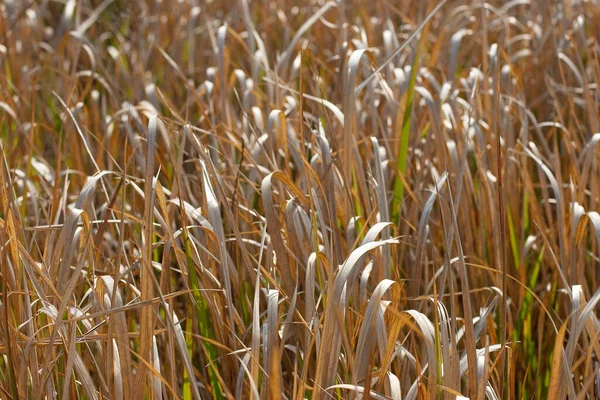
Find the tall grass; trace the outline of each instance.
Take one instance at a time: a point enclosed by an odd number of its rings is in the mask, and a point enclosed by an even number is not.
[[[156,1],[86,0],[2,1],[0,9],[0,398],[183,399],[371,399],[531,399],[588,399],[600,397],[600,213],[600,100],[596,81],[600,81],[600,5],[594,1],[407,1],[295,2],[282,0]]]

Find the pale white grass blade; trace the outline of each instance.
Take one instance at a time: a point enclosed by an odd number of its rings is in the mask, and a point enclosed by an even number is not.
[[[372,337],[375,335],[375,321],[376,315],[380,308],[383,297],[387,291],[391,289],[396,282],[388,279],[385,279],[378,284],[369,300],[366,310],[364,314],[356,346],[356,354],[353,369],[354,383],[356,384],[365,377],[368,372],[367,367],[371,366],[370,360],[372,356],[371,354],[374,350],[375,342]],[[399,297],[399,292],[396,296]]]

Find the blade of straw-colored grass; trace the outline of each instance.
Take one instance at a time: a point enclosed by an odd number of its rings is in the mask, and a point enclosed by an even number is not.
[[[357,352],[354,360],[353,373],[354,384],[356,384],[366,376],[368,372],[366,369],[369,364],[370,355],[374,348],[375,344],[373,338],[375,331],[375,314],[377,313],[384,295],[396,282],[388,279],[384,279],[378,284],[369,300],[366,310],[364,314],[356,346]],[[395,288],[397,293],[395,297],[399,297],[399,288]]]
[[[563,344],[566,333],[567,332],[568,322],[565,322],[561,327],[555,339],[553,353],[549,383],[549,390],[548,388],[549,399],[563,399],[564,388],[560,383],[565,381],[563,377],[570,373],[565,370],[566,366],[563,362],[563,355],[564,351]]]
[[[372,137],[371,140],[373,147],[373,151],[375,166],[377,187],[376,190],[377,201],[379,212],[379,222],[390,222],[389,209],[386,193],[387,186],[383,169],[379,144],[376,138]],[[383,266],[380,270],[381,272],[380,278],[385,279],[391,278],[392,274],[392,266],[389,248],[384,247],[382,260]],[[386,240],[390,238],[389,228],[385,228],[382,233],[382,239]]]
[[[296,336],[296,331],[294,321],[294,317],[296,314],[300,315],[298,308],[300,309],[304,308],[300,305],[296,305],[300,298],[299,295],[298,284],[297,284],[291,299],[289,302],[289,306],[284,320],[282,323],[280,346],[279,350],[280,358],[282,357],[286,348],[288,341]]]
[[[486,336],[485,341],[485,352],[483,356],[478,356],[478,380],[486,383],[484,388],[484,385],[479,385],[479,390],[477,396],[477,398],[483,399],[486,391],[488,387],[489,375],[488,377],[489,371],[489,337]]]
[[[433,395],[435,392],[435,388],[437,381],[437,371],[435,367],[436,363],[435,336],[435,330],[433,325],[429,319],[422,313],[415,310],[407,310],[402,313],[409,315],[416,323],[420,331],[421,336],[425,340],[424,344],[427,354],[428,375],[427,386],[427,391]]]
[[[469,29],[460,29],[452,35],[451,40],[450,60],[449,71],[449,75],[450,79],[454,79],[456,75],[456,68],[458,52],[460,48],[461,43],[464,38],[473,34],[473,31]]]
[[[383,232],[385,232],[386,228],[390,227],[393,224],[390,222],[379,222],[375,224],[374,224],[365,235],[363,240],[360,245],[368,244],[367,243],[375,241],[376,237],[380,235],[380,233],[383,237]],[[388,239],[384,239],[382,240],[386,240]]]
[[[558,55],[558,59],[566,64],[577,79],[579,86],[583,87],[584,85],[583,78],[581,74],[574,63],[571,59],[569,59],[567,55],[561,52]]]
[[[353,151],[356,147],[356,140],[354,136],[355,122],[355,95],[354,88],[356,83],[356,79],[363,56],[372,56],[370,49],[360,49],[354,51],[349,58],[347,68],[344,74],[344,88],[343,106],[344,122],[343,143],[342,147],[343,151],[343,156],[342,169],[344,176],[344,180],[348,187],[351,183],[354,188],[356,185],[357,177],[354,170],[355,163],[351,163]],[[351,198],[345,196],[344,200],[346,215],[353,215],[350,209]]]
[[[226,93],[227,95],[226,66],[226,39],[228,31],[228,26],[227,23],[219,27],[217,35],[217,43],[218,75],[218,83],[220,98],[220,112],[224,117],[227,124],[229,126],[230,117],[229,114],[229,108]],[[211,135],[212,140],[211,147],[215,149],[218,149],[216,140],[215,140],[213,135]],[[217,161],[217,157],[213,157],[213,162]],[[216,152],[210,155],[216,155]]]
[[[154,296],[154,289],[151,276],[154,272],[152,266],[153,221],[154,209],[154,169],[156,148],[157,126],[157,114],[149,118],[145,170],[143,232],[142,267],[141,272],[141,302],[150,301]],[[150,305],[141,306],[140,315],[140,344],[139,351],[140,357],[148,363],[153,363],[152,351],[154,318],[154,308]],[[140,363],[136,376],[136,385],[133,392],[136,399],[141,399],[147,396],[154,398],[154,386],[145,363]]]
[[[581,285],[573,285],[571,292],[572,309],[570,317],[570,332],[569,339],[566,346],[565,353],[566,358],[565,359],[569,366],[572,364],[575,350],[575,346],[579,336],[579,332],[581,332],[583,328],[580,324],[580,320],[581,304],[583,300],[583,293]]]
[[[193,70],[196,56],[196,40],[193,39],[195,35],[194,31],[198,23],[198,18],[201,12],[201,8],[199,6],[195,6],[190,9],[190,12],[187,27],[188,51],[188,74],[191,74]]]
[[[496,345],[492,345],[486,348],[477,349],[476,352],[476,357],[478,358],[484,356],[486,352],[490,353],[500,351],[503,345],[497,344]],[[466,355],[461,358],[460,363],[460,375],[462,376],[467,372],[468,368],[468,360]]]
[[[272,148],[270,149],[273,154],[273,158],[272,165],[276,167],[277,163],[275,157],[274,158],[277,149],[283,150],[285,154],[285,159],[289,160],[288,136],[287,125],[287,121],[285,115],[281,110],[275,109],[270,112],[267,121],[266,131],[269,136],[273,135],[272,131],[274,126],[278,127],[273,138],[270,140]],[[285,169],[289,169],[289,164],[283,168]]]
[[[400,381],[396,375],[389,372],[388,371],[387,376],[389,381],[390,391],[389,397],[393,400],[401,400],[402,398],[402,392],[401,388]]]
[[[154,336],[152,346],[154,368],[152,382],[153,387],[155,396],[155,399],[159,400],[162,399],[162,387],[161,378],[164,376],[161,372],[161,361],[159,355],[157,344],[156,336]]]
[[[325,197],[321,198],[314,187],[310,187],[312,200],[311,205],[311,232],[312,237],[310,238],[312,245],[311,249],[319,253],[324,252],[327,259],[333,262],[338,259],[339,244],[336,237],[339,232],[335,228],[335,224],[329,222],[322,216],[331,215],[331,209]],[[327,273],[330,277],[331,273],[328,269]],[[321,192],[327,192],[322,187]],[[319,232],[326,233],[320,235]],[[328,265],[326,263],[321,265]],[[320,286],[322,287],[322,281]]]
[[[315,270],[325,261],[325,257],[322,251],[318,252],[319,253],[314,252],[310,254],[306,267],[305,282],[305,290],[306,294],[305,307],[305,319],[309,325],[309,331],[305,334],[310,335],[311,331],[318,325],[317,314],[318,313],[317,306],[315,299],[315,290],[319,287],[317,278],[318,272]],[[307,335],[306,343],[310,342]]]
[[[121,367],[120,356],[117,343],[115,339],[112,339],[112,348],[113,352],[112,357],[112,365],[114,381],[114,391],[112,394],[116,400],[120,400],[124,398],[124,391],[122,375],[123,368]]]
[[[251,325],[252,333],[252,347],[250,351],[251,362],[250,375],[251,383],[253,384],[259,381],[260,353],[260,288],[261,284],[260,280],[261,274],[257,273],[255,282],[253,303],[252,316],[252,327]],[[266,235],[266,224],[262,230],[261,235],[260,252],[259,254],[258,265],[260,265],[264,254]]]
[[[367,293],[367,289],[373,268],[373,263],[371,260],[365,267],[362,272],[360,277],[359,298],[359,304],[366,304],[368,300],[367,298],[368,294]]]
[[[264,367],[265,373],[263,389],[265,393],[269,393],[268,397],[273,398],[281,394],[281,365],[279,349],[279,340],[278,323],[279,317],[278,313],[279,293],[277,290],[269,290],[267,298],[267,321],[263,335],[265,339],[263,341]]]
[[[250,378],[250,382],[252,398],[254,400],[259,400],[260,396],[256,385],[253,379],[249,376]],[[243,370],[246,374],[246,375],[250,375],[250,372],[247,367],[247,363],[242,360],[240,360],[240,366],[241,364]],[[239,399],[243,398],[241,396],[243,392],[240,390],[236,390],[237,395],[235,399]],[[245,361],[246,357],[246,356],[250,356],[248,355],[247,354],[244,358]]]
[[[63,34],[67,32],[72,25],[72,21],[76,6],[76,0],[69,0],[65,3],[65,7],[62,14],[61,13],[60,21],[55,38],[61,39]]]

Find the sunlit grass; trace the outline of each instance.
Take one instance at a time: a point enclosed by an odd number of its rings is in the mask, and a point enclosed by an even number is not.
[[[598,4],[593,2],[473,1],[298,2],[244,0],[131,2],[115,0],[4,1],[0,10],[0,398],[221,399],[455,399],[599,398],[600,394],[600,322],[596,311],[600,296],[600,160]]]

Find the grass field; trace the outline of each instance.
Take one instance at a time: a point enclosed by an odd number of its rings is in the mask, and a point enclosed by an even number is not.
[[[0,13],[0,399],[456,399],[600,399],[600,166],[600,3],[595,0],[304,1],[278,0],[1,0]]]

